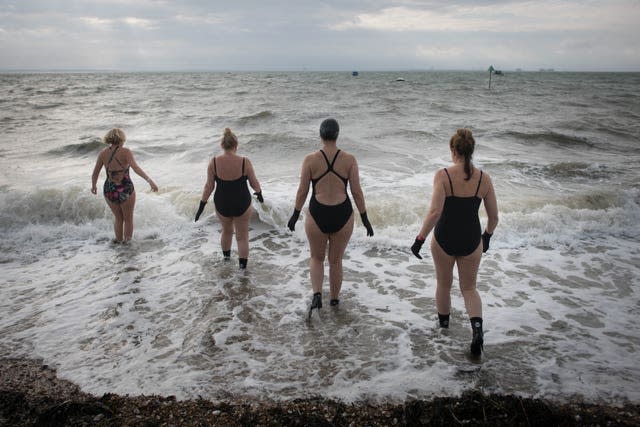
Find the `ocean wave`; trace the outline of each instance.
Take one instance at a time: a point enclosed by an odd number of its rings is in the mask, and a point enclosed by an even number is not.
[[[84,136],[80,138],[82,142],[74,144],[70,144],[54,149],[48,151],[47,153],[51,155],[74,155],[79,154],[83,155],[91,153],[95,153],[105,146],[100,137],[94,136]]]
[[[585,146],[592,147],[596,145],[587,139],[587,138],[575,135],[571,135],[552,131],[532,132],[531,133],[515,131],[507,131],[502,134],[511,139],[515,139],[522,142],[531,143],[547,143],[564,146]]]
[[[584,163],[585,162],[560,162],[558,163],[553,163],[544,167],[542,170],[548,176],[554,178],[576,178],[601,179],[609,177],[612,173],[604,165]]]
[[[36,91],[35,93],[39,95],[56,95],[63,94],[67,91],[68,87],[60,87],[55,89],[47,90],[41,89]]]
[[[266,120],[273,118],[275,116],[273,112],[269,110],[264,110],[257,113],[241,117],[238,119],[238,123],[242,125]]]
[[[35,223],[54,224],[68,223],[81,224],[106,216],[108,208],[102,199],[91,194],[86,188],[72,187],[63,187],[63,189],[40,189],[27,193],[13,192],[0,194],[1,205],[0,212],[0,228],[13,228]]]
[[[245,140],[240,142],[246,143],[248,149],[249,149],[253,152],[261,153],[265,151],[268,152],[282,152],[282,150],[295,149],[303,147],[307,149],[308,138],[304,138],[287,133],[258,133],[254,134],[249,134],[245,136]]]
[[[36,104],[32,105],[32,108],[36,110],[54,109],[60,107],[65,106],[66,104],[62,102],[53,102],[55,103],[40,104]]]
[[[532,178],[555,182],[557,183],[561,180],[574,180],[579,182],[583,182],[587,180],[594,180],[599,181],[610,177],[617,172],[604,164],[581,162],[559,162],[547,164],[546,165],[519,161],[504,161],[487,164],[489,171],[493,170],[513,176],[521,176],[525,182],[531,182]]]

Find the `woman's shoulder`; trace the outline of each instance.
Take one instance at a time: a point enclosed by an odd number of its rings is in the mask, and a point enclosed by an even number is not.
[[[340,151],[339,156],[342,157],[342,160],[345,161],[352,163],[355,161],[356,161],[356,157],[352,154],[344,150],[340,149]]]
[[[482,181],[492,182],[491,181],[491,177],[489,173],[485,170],[481,168],[477,168],[478,172],[481,173],[482,177]]]
[[[310,162],[318,158],[320,158],[321,154],[320,151],[315,151],[306,155],[303,160],[306,163]]]

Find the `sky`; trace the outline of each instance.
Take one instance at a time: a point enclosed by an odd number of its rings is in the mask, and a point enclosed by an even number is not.
[[[413,70],[446,69],[485,70],[491,65],[498,69],[585,71],[640,71],[640,0],[561,1],[557,0],[522,1],[510,0],[447,1],[375,0],[367,1],[339,0],[210,0],[0,0],[0,70],[107,70],[130,71],[270,70]]]

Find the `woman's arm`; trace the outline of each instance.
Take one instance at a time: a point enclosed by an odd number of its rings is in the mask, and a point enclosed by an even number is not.
[[[215,188],[215,173],[214,169],[213,158],[209,163],[207,170],[207,179],[202,194],[201,201],[207,202]]]
[[[361,187],[359,174],[359,170],[357,162],[354,156],[353,158],[353,162],[349,172],[349,183],[351,192],[355,203],[359,213],[362,214],[366,212],[366,206],[363,191]]]
[[[103,163],[101,159],[101,155],[99,155],[96,162],[92,175],[92,184],[91,191],[93,194],[97,194],[97,182],[99,175],[101,169],[103,165]]]
[[[252,189],[257,193],[261,193],[261,187],[259,182],[255,174],[255,172],[251,162],[247,157],[246,160],[247,174],[249,182],[249,183]]]
[[[488,234],[492,234],[497,226],[499,219],[498,209],[496,196],[494,188],[490,177],[485,173],[484,175],[489,188],[486,194],[483,199],[484,206],[488,217],[487,224],[485,229]]]
[[[291,231],[295,231],[295,225],[298,220],[301,210],[306,200],[311,179],[310,159],[312,155],[308,155],[304,160],[301,169],[299,186],[296,194],[296,198],[294,207],[294,211],[287,224],[287,226]]]
[[[446,194],[444,188],[442,176],[443,172],[438,170],[434,177],[433,191],[429,210],[423,222],[423,226],[418,234],[418,238],[424,240],[440,218],[444,205]]]
[[[144,171],[137,163],[131,150],[127,150],[126,153],[128,162],[131,168],[141,177],[147,181],[150,185],[152,191],[157,192],[158,188],[154,182]]]
[[[363,224],[367,230],[367,236],[374,236],[374,232],[367,215],[364,195],[360,183],[359,171],[356,159],[352,155],[353,161],[349,174],[349,182],[351,191]]]
[[[310,156],[305,157],[301,170],[299,186],[297,190],[294,209],[300,211],[305,203],[308,193],[311,179]]]

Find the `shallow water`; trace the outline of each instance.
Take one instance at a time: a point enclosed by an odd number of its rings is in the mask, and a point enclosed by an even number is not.
[[[474,387],[493,392],[606,401],[640,400],[637,360],[640,338],[634,322],[640,310],[637,287],[640,269],[640,193],[639,188],[640,74],[513,73],[494,79],[489,91],[484,73],[365,73],[356,78],[340,73],[1,74],[0,201],[2,283],[0,289],[0,356],[42,357],[64,377],[95,393],[158,393],[189,397],[237,394],[282,399],[316,395],[346,399],[396,400],[459,392]],[[485,353],[480,363],[467,357],[470,329],[459,290],[453,289],[451,329],[439,330],[434,305],[434,272],[430,257],[417,261],[408,249],[427,209],[434,172],[449,163],[448,138],[458,126],[471,126],[477,141],[475,163],[491,175],[497,190],[501,221],[482,263],[478,283],[484,305]],[[300,164],[304,155],[318,148],[317,129],[322,118],[334,115],[341,123],[340,147],[357,155],[370,218],[377,235],[368,239],[359,219],[344,261],[345,273],[340,308],[325,307],[306,321],[311,291],[308,278],[308,250],[301,222],[293,234],[284,228],[293,206]],[[249,271],[239,272],[235,260],[224,262],[219,250],[219,226],[210,202],[198,224],[193,222],[209,156],[218,151],[216,139],[226,125],[238,133],[241,153],[251,158],[265,193],[265,205],[254,204]],[[142,179],[133,177],[138,193],[135,239],[129,246],[111,244],[111,215],[102,198],[89,193],[90,177],[103,133],[115,125],[123,128],[140,164],[161,188],[152,194]]]

